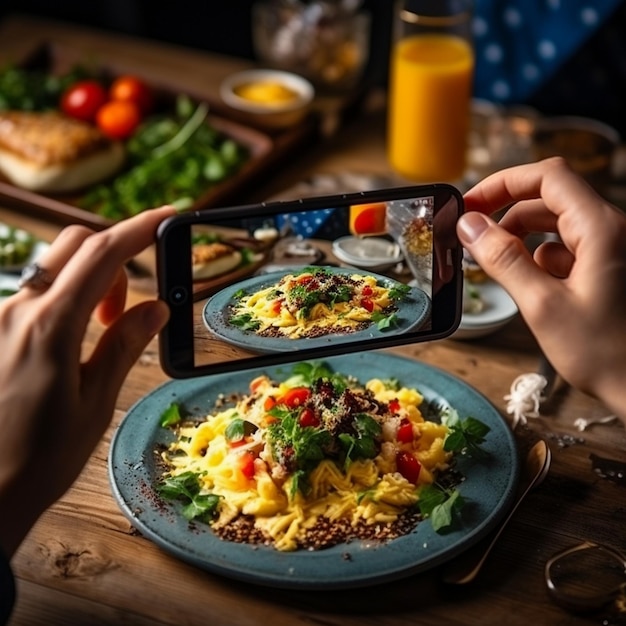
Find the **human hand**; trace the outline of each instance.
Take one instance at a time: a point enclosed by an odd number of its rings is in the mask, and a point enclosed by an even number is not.
[[[626,251],[626,215],[602,198],[585,182],[573,172],[561,157],[554,158],[497,172],[480,182],[465,194],[466,213],[457,223],[457,232],[462,244],[488,275],[501,284],[515,300],[523,317],[550,361],[565,380],[574,386],[603,400],[609,408],[626,420]],[[523,243],[524,236],[532,232],[558,233],[561,241],[543,242],[532,256]],[[485,215],[513,204],[498,224]]]
[[[96,234],[83,226],[71,226],[63,230],[39,261],[53,280],[45,291],[26,286],[0,305],[0,335],[3,357],[0,363],[0,500],[0,547],[9,558],[40,514],[66,491],[78,475],[110,422],[119,390],[128,372],[150,340],[168,320],[168,306],[160,300],[145,302],[125,311],[127,281],[123,264],[152,243],[158,223],[176,212],[171,206],[142,213]],[[82,361],[83,341],[92,313],[107,326],[92,354]]]

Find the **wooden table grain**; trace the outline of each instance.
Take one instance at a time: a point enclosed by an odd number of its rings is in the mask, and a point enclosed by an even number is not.
[[[573,426],[576,418],[595,419],[609,414],[601,403],[559,382],[552,400],[541,407],[541,415],[516,430],[521,450],[538,437],[546,438],[554,455],[550,474],[521,505],[475,582],[462,588],[444,585],[438,569],[367,589],[316,592],[272,589],[239,582],[203,571],[174,558],[134,530],[119,509],[111,493],[107,471],[107,457],[111,436],[131,405],[167,379],[159,366],[155,339],[131,371],[120,393],[111,426],[73,487],[41,517],[13,559],[19,597],[10,625],[84,624],[88,625],[147,624],[246,626],[273,624],[277,626],[406,626],[413,624],[438,626],[602,624],[602,617],[571,615],[550,601],[544,584],[543,566],[553,552],[586,539],[626,549],[626,491],[623,484],[601,477],[592,467],[591,454],[620,461],[626,460],[626,431],[621,423],[592,427],[581,433]],[[0,56],[7,58],[6,51],[29,47],[34,39],[56,38],[121,59],[138,71],[158,71],[181,87],[199,81],[214,85],[227,73],[244,65],[241,61],[88,31],[76,27],[15,17],[0,24]],[[520,317],[493,335],[470,341],[449,339],[401,347],[392,351],[446,370],[481,392],[508,419],[505,397],[517,375],[537,370],[540,351]],[[389,175],[384,148],[384,106],[373,98],[351,122],[248,193],[247,201],[264,199],[309,176],[343,171]],[[0,206],[0,220],[23,225],[49,241],[54,238],[61,226],[28,214]],[[131,279],[130,305],[155,294],[147,286]],[[92,321],[85,342],[85,354],[92,348],[103,329]]]

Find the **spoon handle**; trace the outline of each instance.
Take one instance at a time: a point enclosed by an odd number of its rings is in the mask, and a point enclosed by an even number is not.
[[[482,539],[447,565],[443,572],[442,581],[449,584],[467,584],[475,578],[504,529],[516,511],[519,505],[534,486],[538,484],[543,478],[550,462],[549,449],[542,468],[529,474],[525,472],[522,476],[518,488],[518,496],[509,512],[497,529]],[[545,442],[539,443],[546,446]]]

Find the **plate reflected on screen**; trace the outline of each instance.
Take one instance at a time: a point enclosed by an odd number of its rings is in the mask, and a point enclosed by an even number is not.
[[[382,237],[367,237],[345,236],[334,241],[332,248],[334,255],[343,262],[359,268],[366,268],[382,270],[387,269],[404,259],[398,244]]]

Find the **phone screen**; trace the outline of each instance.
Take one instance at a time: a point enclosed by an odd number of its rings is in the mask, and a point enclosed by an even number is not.
[[[444,184],[418,186],[201,211],[177,216],[162,224],[157,236],[158,295],[170,304],[171,318],[160,337],[161,362],[166,373],[179,378],[390,346],[445,337],[455,330],[460,320],[462,304],[461,250],[454,228],[462,209],[462,197],[455,188]]]

